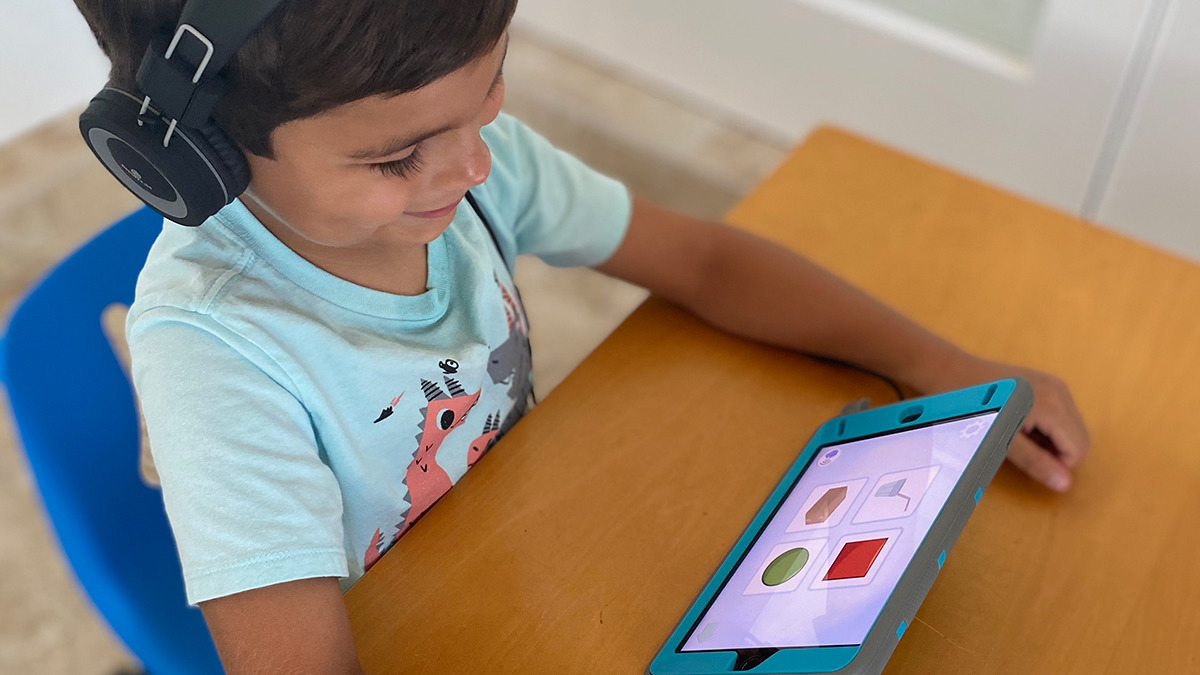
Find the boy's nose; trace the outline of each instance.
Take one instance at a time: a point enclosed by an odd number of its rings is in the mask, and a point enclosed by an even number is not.
[[[491,156],[489,148],[477,135],[465,166],[466,173],[472,187],[476,186],[484,182],[490,173],[491,163]]]
[[[459,159],[438,176],[434,186],[450,192],[471,188],[483,183],[490,174],[491,164],[491,154],[487,146],[479,136],[475,135],[463,152]]]

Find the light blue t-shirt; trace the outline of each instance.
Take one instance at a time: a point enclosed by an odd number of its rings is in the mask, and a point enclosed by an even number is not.
[[[480,132],[494,157],[490,178],[471,192],[494,229],[504,260],[474,210],[464,200],[447,230],[428,246],[427,292],[417,296],[399,296],[355,285],[317,268],[274,238],[237,199],[196,229],[166,221],[141,274],[127,323],[133,372],[168,515],[179,550],[190,604],[295,579],[332,576],[348,588],[524,413],[531,385],[526,318],[505,262],[527,252],[558,266],[595,266],[610,258],[623,239],[631,212],[631,199],[623,185],[590,169],[505,114]]]

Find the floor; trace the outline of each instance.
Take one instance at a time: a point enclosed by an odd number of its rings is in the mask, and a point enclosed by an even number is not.
[[[609,71],[548,46],[535,36],[514,31],[506,68],[506,109],[558,145],[629,186],[635,193],[669,207],[716,220],[780,162],[789,149],[777,141],[759,138],[685,101],[672,100],[627,74]],[[137,665],[90,607],[64,562],[43,514],[7,414],[0,416],[0,673],[110,674]],[[114,219],[140,206],[95,160],[79,138],[75,110],[0,148],[0,316],[7,317],[25,289],[53,264]],[[521,259],[516,276],[531,315],[535,387],[543,399],[645,296],[645,291],[585,269],[553,269],[534,259]]]

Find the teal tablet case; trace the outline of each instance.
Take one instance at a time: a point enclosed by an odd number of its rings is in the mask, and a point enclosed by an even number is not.
[[[820,426],[681,620],[646,670],[651,675],[722,675],[728,673],[833,673],[844,675],[880,673],[932,585],[952,545],[956,541],[979,499],[1005,458],[1007,450],[1033,404],[1033,392],[1026,379],[1019,377],[981,384],[957,391],[901,401],[890,405],[833,418]],[[822,446],[936,423],[940,421],[997,410],[997,417],[946,502],[860,646],[785,648],[769,654],[753,651],[677,652],[690,631],[790,489]]]

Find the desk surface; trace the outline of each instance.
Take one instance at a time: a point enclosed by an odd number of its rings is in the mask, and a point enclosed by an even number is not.
[[[1092,435],[1092,451],[1070,493],[1056,496],[1005,465],[976,511],[888,666],[887,673],[1182,673],[1200,670],[1200,527],[1200,377],[1200,266],[830,128],[815,133],[727,217],[729,222],[783,243],[974,354],[1052,372],[1067,380]],[[368,673],[640,673],[814,430],[847,402],[867,395],[880,404],[894,400],[890,387],[870,376],[722,334],[652,297],[443,498],[345,597],[361,660]]]

